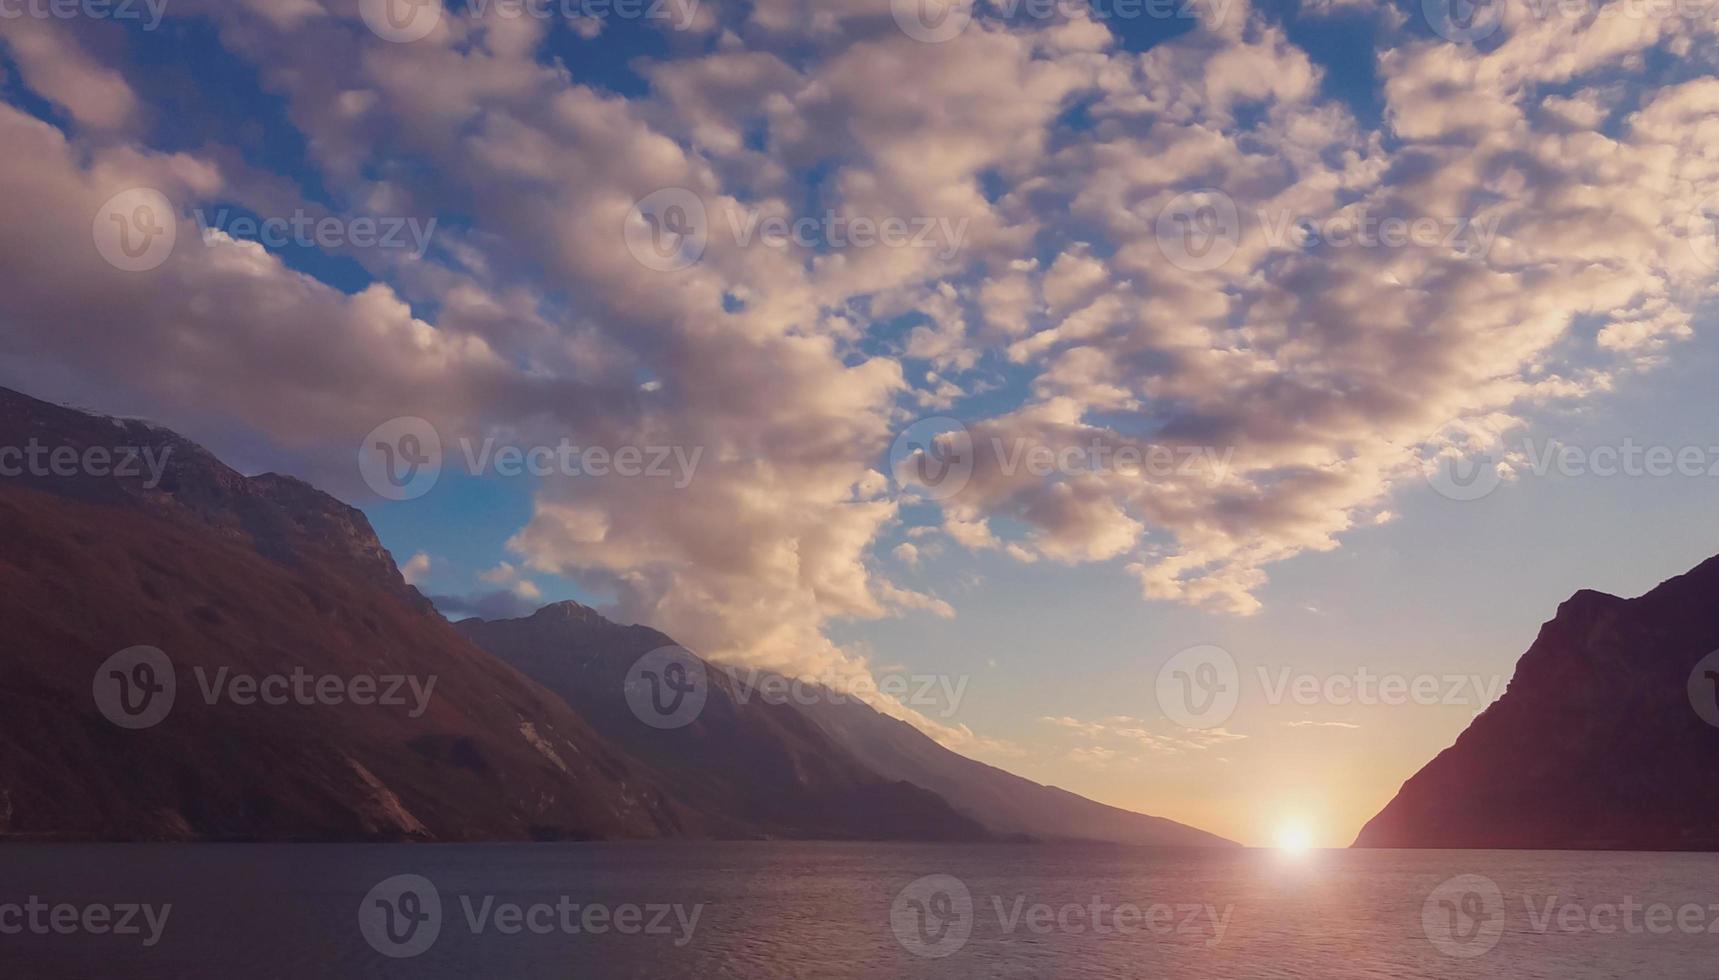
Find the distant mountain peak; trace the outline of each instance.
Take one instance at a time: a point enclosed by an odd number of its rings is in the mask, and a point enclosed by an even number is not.
[[[551,622],[562,621],[582,623],[609,623],[608,619],[590,607],[573,600],[564,600],[544,605],[527,618]]]

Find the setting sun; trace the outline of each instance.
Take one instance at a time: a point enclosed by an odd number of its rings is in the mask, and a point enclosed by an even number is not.
[[[1311,835],[1305,826],[1297,824],[1281,827],[1276,836],[1276,848],[1283,852],[1296,855],[1303,854],[1311,848],[1312,842]]]

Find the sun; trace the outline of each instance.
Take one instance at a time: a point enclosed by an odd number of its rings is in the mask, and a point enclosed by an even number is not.
[[[1312,847],[1312,837],[1306,827],[1298,824],[1291,824],[1279,828],[1276,837],[1276,846],[1278,850],[1290,855],[1303,855]]]

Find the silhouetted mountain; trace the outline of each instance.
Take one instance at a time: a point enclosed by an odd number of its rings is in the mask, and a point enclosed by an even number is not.
[[[488,622],[467,619],[456,625],[481,645],[562,696],[605,737],[668,773],[683,799],[695,806],[796,836],[977,837],[983,835],[1104,841],[1160,845],[1229,845],[1228,841],[1180,824],[1111,807],[1018,777],[956,754],[906,724],[853,699],[825,696],[806,703],[775,698],[726,672],[710,667],[711,697],[694,723],[684,728],[660,731],[638,721],[622,695],[627,673],[639,656],[673,641],[655,629],[619,625],[576,603],[559,603],[525,619]]]
[[[548,605],[527,618],[491,621],[467,618],[455,627],[484,648],[558,694],[607,739],[662,772],[679,799],[719,820],[728,832],[804,838],[979,840],[987,836],[978,823],[960,815],[934,793],[910,783],[882,778],[852,757],[791,705],[767,702],[722,670],[686,654],[702,668],[709,687],[701,710],[684,726],[660,729],[644,723],[624,696],[629,672],[640,657],[674,641],[648,627],[618,625],[576,602]]]
[[[1239,846],[1233,842],[1187,825],[1102,804],[1059,788],[1046,786],[955,753],[906,722],[881,713],[854,699],[822,698],[804,710],[825,732],[870,768],[890,778],[903,779],[937,792],[954,806],[998,834],[1049,840],[1080,840],[1156,846]]]
[[[111,839],[490,839],[648,837],[703,829],[696,816],[670,800],[645,768],[608,745],[559,700],[468,643],[405,582],[362,514],[294,479],[271,475],[246,479],[194,444],[151,424],[86,415],[0,388],[0,447],[9,447],[0,488],[0,621],[5,623],[4,682],[0,695],[0,836]],[[123,729],[98,710],[99,668],[116,652],[141,644],[161,649],[171,661],[174,684],[159,673],[114,677],[174,690],[171,711],[154,727]],[[314,678],[383,677],[377,689],[346,687],[320,702],[316,687],[284,704],[261,704],[242,676],[293,675]],[[140,461],[111,476],[116,446],[147,453],[158,471]],[[421,698],[406,684],[392,694],[401,704],[352,703],[387,696],[392,676],[417,678]]]
[[[1719,645],[1719,557],[1638,597],[1628,600],[1584,589],[1562,604],[1520,661],[1506,693],[1477,717],[1454,743],[1405,783],[1395,798],[1361,830],[1356,847],[1673,850],[1719,850],[1719,772],[1719,677],[1719,661],[1703,662]]]

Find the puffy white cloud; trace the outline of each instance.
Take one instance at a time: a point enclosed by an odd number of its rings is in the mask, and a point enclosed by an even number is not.
[[[483,582],[501,587],[521,600],[529,602],[541,599],[541,589],[510,562],[502,561],[496,566],[479,574],[478,578]]]
[[[92,131],[125,130],[139,126],[141,107],[137,96],[123,76],[89,52],[73,31],[74,21],[13,15],[0,18],[0,49],[10,54],[18,65],[24,82],[42,97],[64,109],[77,124]]]

